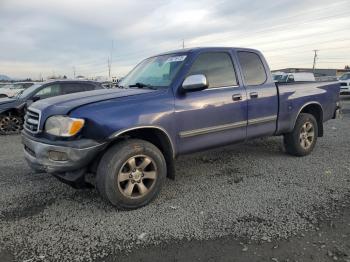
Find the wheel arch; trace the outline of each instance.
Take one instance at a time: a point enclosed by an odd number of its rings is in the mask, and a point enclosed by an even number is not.
[[[22,111],[23,111],[23,110],[16,108],[9,108],[7,109],[6,109],[0,112],[0,115],[13,115],[11,114],[21,117],[25,116],[24,115]]]
[[[167,177],[174,179],[175,177],[175,172],[174,161],[176,154],[175,147],[170,135],[164,128],[157,126],[138,126],[121,130],[115,133],[109,137],[110,141],[109,146],[105,149],[107,150],[108,148],[121,140],[131,138],[136,138],[144,140],[149,142],[155,145],[163,154],[166,161],[167,167]]]
[[[315,101],[313,101],[305,104],[301,107],[294,121],[293,128],[295,127],[296,121],[298,117],[301,113],[306,113],[310,114],[314,116],[317,122],[318,126],[318,137],[322,137],[324,132],[323,127],[323,111],[324,113],[322,106],[319,102]]]

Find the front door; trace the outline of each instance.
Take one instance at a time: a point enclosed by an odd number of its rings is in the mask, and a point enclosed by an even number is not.
[[[178,97],[175,101],[176,124],[178,133],[178,143],[179,153],[187,153],[199,150],[226,144],[246,139],[247,113],[247,104],[245,88],[241,85],[239,85],[231,54],[227,52],[206,52],[198,55],[187,75],[203,74],[207,77],[209,88],[204,90],[195,92],[190,92]]]

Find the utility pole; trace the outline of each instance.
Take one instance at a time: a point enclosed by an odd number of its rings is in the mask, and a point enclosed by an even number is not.
[[[182,48],[185,49],[185,40],[183,38],[182,43]]]
[[[76,77],[76,70],[74,65],[73,67],[73,79],[77,78]]]
[[[111,62],[109,56],[107,61],[108,67],[108,71],[109,81],[111,77]]]
[[[114,40],[112,40],[112,44],[111,48],[110,57],[108,57],[108,72],[109,80],[111,80],[111,69],[113,56]]]
[[[320,50],[313,50],[314,54],[313,65],[313,73],[315,73],[316,64],[317,56],[318,58],[317,52]]]

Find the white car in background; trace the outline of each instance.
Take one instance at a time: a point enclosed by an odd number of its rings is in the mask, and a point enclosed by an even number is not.
[[[300,72],[296,73],[287,73],[273,74],[274,81],[280,83],[284,83],[303,82],[314,82],[316,81],[315,77],[313,73],[305,72]]]
[[[339,79],[340,85],[341,85],[340,88],[340,94],[343,95],[350,95],[350,73],[346,73],[342,75]]]
[[[26,89],[34,84],[33,82],[18,82],[16,83],[11,83],[2,87],[0,90],[0,98],[3,97],[9,97],[9,98],[17,96],[20,93]]]

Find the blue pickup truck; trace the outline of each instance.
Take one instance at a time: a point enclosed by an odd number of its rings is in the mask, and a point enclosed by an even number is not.
[[[338,83],[320,82],[275,85],[268,66],[262,54],[258,50],[239,48],[195,48],[164,53],[148,58],[140,63],[119,83],[119,87],[115,89],[92,91],[50,98],[32,104],[27,110],[22,138],[26,160],[34,170],[51,173],[62,181],[76,187],[87,186],[86,174],[94,174],[93,183],[104,198],[119,209],[134,209],[146,205],[156,197],[165,178],[174,178],[174,160],[177,156],[259,137],[283,135],[286,152],[296,156],[308,155],[314,148],[317,138],[324,135],[323,122],[336,117],[339,109],[339,93],[340,87]]]

